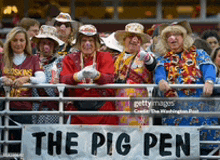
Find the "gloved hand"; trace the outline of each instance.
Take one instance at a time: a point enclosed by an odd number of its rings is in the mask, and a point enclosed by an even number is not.
[[[5,77],[2,77],[2,81],[4,84],[4,85],[8,86],[12,86],[13,84],[13,80],[9,78]]]
[[[147,64],[152,64],[153,62],[153,58],[150,54],[150,53],[144,51],[140,51],[139,56],[140,54],[140,59],[139,57],[140,60],[145,62]]]
[[[77,79],[81,81],[82,79],[86,78],[95,79],[99,74],[99,72],[94,68],[96,68],[95,65],[92,65],[88,66],[84,68],[80,71],[77,73],[76,74]]]
[[[94,65],[90,66],[88,66],[84,68],[84,70],[83,74],[85,78],[95,79],[100,73],[98,73],[100,72],[96,70],[96,66]]]

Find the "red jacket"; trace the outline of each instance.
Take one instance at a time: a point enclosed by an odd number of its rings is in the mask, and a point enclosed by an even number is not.
[[[110,53],[104,52],[97,52],[96,59],[97,66],[97,70],[101,73],[101,75],[98,80],[94,80],[94,83],[98,84],[102,84],[113,83],[114,81],[114,63],[112,57]],[[78,53],[68,54],[63,60],[63,69],[60,75],[60,81],[63,83],[72,85],[76,85],[83,82],[80,82],[76,81],[73,77],[73,75],[81,70],[81,62],[80,58],[81,52],[76,52]],[[116,116],[72,116],[71,123],[74,124],[118,124],[118,117]],[[113,89],[97,89],[93,88],[88,90],[84,89],[69,89],[68,92],[68,96],[77,97],[108,97],[115,96],[114,91]],[[101,111],[114,111],[115,107],[114,102],[106,102],[102,107],[97,110]],[[93,57],[86,59],[84,59],[84,67],[88,66],[93,64]],[[70,110],[77,110],[76,106],[72,106]]]

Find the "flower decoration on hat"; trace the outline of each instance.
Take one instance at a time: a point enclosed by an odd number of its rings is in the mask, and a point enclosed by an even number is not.
[[[84,25],[80,27],[79,32],[80,33],[88,36],[92,36],[97,34],[97,30],[96,30],[95,26],[91,25]]]
[[[42,25],[40,29],[40,30],[39,34],[32,38],[33,41],[37,43],[39,43],[39,40],[43,38],[46,39],[44,38],[48,38],[54,40],[57,45],[61,45],[65,43],[64,42],[58,38],[57,39],[56,32],[57,34],[57,29],[55,27],[46,25]]]
[[[65,13],[61,12],[55,19],[56,21],[63,22],[74,22],[71,17],[68,13]]]

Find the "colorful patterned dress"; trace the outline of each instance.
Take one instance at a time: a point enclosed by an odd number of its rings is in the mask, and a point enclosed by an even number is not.
[[[152,72],[149,71],[144,63],[144,61],[140,61],[139,59],[140,57],[139,52],[137,55],[133,55],[122,52],[118,57],[115,62],[115,75],[116,79],[122,79],[122,80],[127,78],[126,84],[141,84],[146,83],[144,84],[149,84],[153,83],[153,79]],[[145,88],[125,88],[121,89],[116,89],[116,97],[148,97],[148,90]],[[119,119],[119,125],[148,125],[149,122],[149,118],[145,116],[132,116],[128,115],[130,116],[120,116]],[[116,101],[116,109],[119,111],[132,111],[132,109],[130,101]],[[140,110],[144,109],[148,110],[148,106],[143,106],[135,109]]]
[[[171,84],[204,84],[206,80],[211,80],[215,82],[216,73],[216,69],[210,58],[206,52],[202,50],[198,50],[193,46],[190,50],[179,53],[176,54],[172,52],[168,52],[165,56],[158,57],[158,64],[155,70],[155,79],[157,84],[163,79],[168,81]],[[162,122],[163,125],[188,126],[213,125],[218,125],[218,118],[205,116],[204,117],[188,116],[176,116],[167,116],[163,117]],[[198,111],[216,111],[220,109],[216,108],[214,103],[210,101],[204,101],[198,100],[200,101],[175,101],[175,105],[168,109],[175,110],[183,110],[187,111],[191,110]],[[172,89],[164,94],[164,97],[174,97],[174,91],[176,91],[179,97],[202,97],[203,91],[202,89],[180,89],[176,90]],[[200,133],[200,140],[215,140],[220,139],[220,135],[218,131],[212,130],[202,130]],[[208,147],[212,149],[213,145],[210,145]],[[204,147],[205,145],[200,146]]]

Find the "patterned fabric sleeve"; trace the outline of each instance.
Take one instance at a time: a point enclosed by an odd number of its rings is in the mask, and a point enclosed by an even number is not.
[[[203,74],[203,77],[204,81],[209,80],[213,80],[211,81],[215,82],[216,78],[217,69],[213,62],[212,61],[209,55],[203,50],[197,50],[197,55],[198,53],[197,59],[196,57],[198,65]]]
[[[160,80],[164,79],[165,81],[167,79],[165,67],[164,66],[165,60],[163,56],[161,56],[157,58],[157,65],[155,69],[155,78],[154,76],[155,80],[155,83],[158,84]]]

